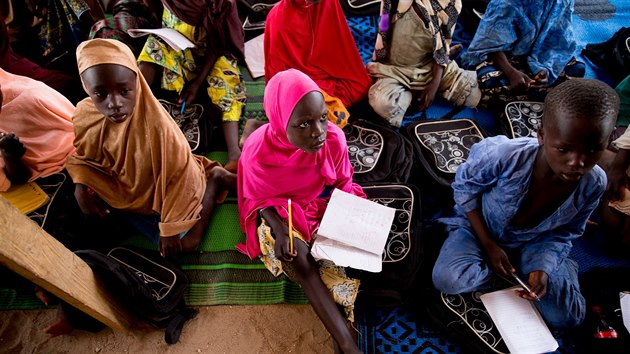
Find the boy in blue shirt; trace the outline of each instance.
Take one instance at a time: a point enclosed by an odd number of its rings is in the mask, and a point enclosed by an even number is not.
[[[619,98],[611,87],[599,81],[590,79],[574,79],[566,82],[553,89],[546,99],[543,120],[537,138],[521,138],[510,140],[503,136],[488,138],[473,146],[468,160],[458,168],[453,186],[455,205],[455,217],[441,219],[449,233],[433,269],[433,283],[438,290],[450,294],[469,292],[489,287],[492,278],[497,274],[509,279],[514,272],[528,283],[532,293],[517,290],[517,295],[529,300],[540,298],[535,304],[549,325],[556,328],[577,326],[583,321],[585,314],[585,302],[579,288],[576,263],[568,257],[572,241],[583,234],[587,220],[597,205],[606,187],[606,175],[596,163],[605,149],[619,109]]]

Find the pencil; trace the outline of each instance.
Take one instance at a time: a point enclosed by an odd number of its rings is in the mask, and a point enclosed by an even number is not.
[[[517,273],[512,273],[513,278],[518,282],[521,287],[536,299],[536,301],[540,301],[540,299],[535,292],[532,291],[524,282],[524,281],[519,278],[516,274]]]
[[[292,203],[290,197],[288,200],[288,221],[289,233],[290,249],[290,253],[293,253],[293,233],[292,228],[293,230],[292,223]]]
[[[180,110],[180,114],[183,114],[185,109],[186,103],[185,99],[182,103],[181,109]]]

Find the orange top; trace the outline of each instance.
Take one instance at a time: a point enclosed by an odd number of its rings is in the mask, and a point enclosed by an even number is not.
[[[121,65],[135,72],[137,79],[137,92],[135,108],[127,120],[121,123],[114,123],[105,118],[89,97],[78,103],[74,119],[76,153],[69,159],[67,168],[74,182],[89,186],[106,202],[114,208],[147,215],[160,214],[160,236],[174,236],[190,229],[199,219],[208,176],[211,169],[219,164],[201,156],[193,155],[185,137],[175,122],[154,96],[139,70],[134,56],[128,47],[120,41],[105,39],[93,39],[82,43],[77,50],[78,67],[80,73],[93,66],[103,64]]]
[[[0,69],[0,83],[3,96],[2,109],[0,113],[0,131],[4,133],[14,132],[27,149],[22,160],[31,172],[30,181],[61,171],[65,166],[66,160],[75,150],[73,144],[74,134],[72,122],[72,118],[75,108],[70,101],[61,94],[43,83],[27,77],[12,74]],[[6,191],[11,185],[4,172],[4,160],[0,156],[0,191]]]

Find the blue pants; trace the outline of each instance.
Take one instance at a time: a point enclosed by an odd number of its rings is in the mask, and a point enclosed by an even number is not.
[[[475,235],[467,228],[461,227],[451,231],[442,247],[432,273],[433,284],[439,291],[449,294],[456,294],[475,291],[488,288],[491,280],[495,275],[484,257],[484,253]],[[542,297],[541,301],[534,303],[549,326],[556,328],[575,327],[583,322],[585,315],[585,300],[580,292],[577,273],[577,265],[573,260],[565,258],[553,273],[548,275],[547,293]],[[518,251],[505,249],[513,266],[518,270],[523,263]],[[527,274],[519,274],[521,278],[527,281]]]

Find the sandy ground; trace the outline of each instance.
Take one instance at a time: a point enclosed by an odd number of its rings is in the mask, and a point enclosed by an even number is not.
[[[200,314],[184,327],[179,343],[172,345],[165,344],[163,330],[151,329],[135,329],[129,332],[116,332],[108,328],[96,334],[76,330],[69,335],[52,338],[42,330],[56,318],[56,310],[21,311],[0,311],[0,353],[332,353],[332,339],[309,305],[284,305],[240,306],[220,306],[200,307]]]

